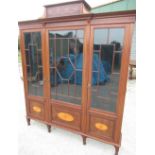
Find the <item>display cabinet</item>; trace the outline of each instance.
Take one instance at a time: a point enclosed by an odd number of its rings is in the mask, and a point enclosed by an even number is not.
[[[30,125],[30,120],[32,119],[40,121],[47,125],[49,133],[51,130],[51,126],[59,127],[76,133],[82,136],[83,140],[83,144],[86,144],[86,138],[92,138],[115,146],[115,154],[117,155],[121,142],[121,130],[123,114],[126,86],[128,74],[129,54],[131,43],[133,25],[135,21],[135,11],[130,11],[126,12],[106,13],[99,14],[83,13],[72,15],[67,15],[55,17],[57,15],[52,15],[52,17],[45,16],[44,18],[35,20],[19,22],[23,72],[25,94],[26,110],[26,116],[28,124]],[[89,10],[87,5],[83,3],[79,3],[88,9],[84,10]],[[50,7],[55,7],[53,6],[46,6],[49,12]]]

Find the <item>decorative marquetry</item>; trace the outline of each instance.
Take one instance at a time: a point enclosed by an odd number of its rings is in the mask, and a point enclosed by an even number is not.
[[[41,112],[41,108],[37,106],[33,106],[33,111],[39,113]]]
[[[68,122],[72,122],[74,119],[74,118],[71,114],[62,112],[61,112],[57,114],[58,118],[64,121]]]
[[[102,123],[95,123],[95,127],[99,130],[103,131],[107,131],[108,130],[108,126]]]
[[[44,120],[45,116],[45,110],[44,103],[43,102],[38,100],[34,101],[34,98],[32,101],[30,98],[29,107],[30,110],[28,111],[30,112],[30,116],[36,118],[40,120]]]

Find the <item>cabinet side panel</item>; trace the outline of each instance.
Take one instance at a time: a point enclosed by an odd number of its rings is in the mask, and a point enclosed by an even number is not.
[[[128,76],[128,71],[129,59],[131,44],[133,28],[133,24],[127,24],[125,30],[124,48],[124,49],[122,57],[122,63],[121,61],[122,66],[121,69],[120,82],[121,80],[119,87],[119,97],[117,105],[117,114],[118,118],[116,122],[115,138],[115,142],[118,143],[120,143],[121,135],[122,120],[123,118],[124,105],[125,99],[126,87]]]

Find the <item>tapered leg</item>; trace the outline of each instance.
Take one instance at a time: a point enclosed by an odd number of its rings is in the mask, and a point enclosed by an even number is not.
[[[86,136],[82,136],[83,141],[83,145],[86,145],[86,139],[87,137]]]
[[[129,75],[129,79],[132,80],[133,72],[133,67],[131,65]]]
[[[48,131],[50,134],[51,130],[51,125],[47,125]]]
[[[28,126],[30,126],[30,118],[26,118]]]
[[[115,155],[118,155],[119,149],[119,147],[115,146]]]

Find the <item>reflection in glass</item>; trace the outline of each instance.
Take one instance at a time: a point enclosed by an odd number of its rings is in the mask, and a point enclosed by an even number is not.
[[[39,32],[33,32],[29,33],[24,33],[25,47],[26,62],[27,72],[28,87],[28,91],[29,95],[40,96],[44,95],[43,94],[43,74],[42,58],[41,41],[41,33]]]
[[[108,39],[107,41],[108,35],[108,29],[96,29],[94,35],[95,40],[94,41],[95,44],[107,44]]]
[[[63,31],[49,31],[49,39],[50,59],[50,74],[51,92],[51,96],[54,100],[55,99],[76,104],[81,104],[82,81],[83,60],[83,30],[65,30]]]
[[[103,110],[114,112],[116,111],[117,94],[118,90],[119,82],[119,78],[121,63],[121,58],[123,45],[124,29],[120,28],[112,28],[108,29],[95,29],[94,34],[94,48],[93,52],[92,71],[92,79],[91,102],[91,106],[98,109]]]

